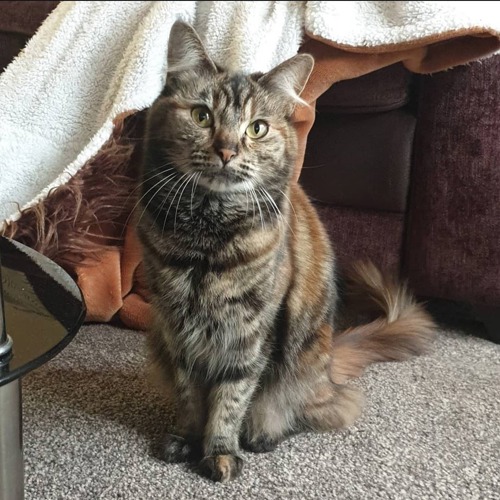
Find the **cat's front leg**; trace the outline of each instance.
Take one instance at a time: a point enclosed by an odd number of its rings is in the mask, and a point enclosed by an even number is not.
[[[166,461],[171,463],[195,460],[199,460],[203,456],[202,449],[203,434],[206,421],[206,390],[197,382],[189,377],[189,374],[182,367],[177,367],[175,376],[176,382],[177,407],[176,416],[176,427],[175,434],[165,434],[162,446],[162,458]]]
[[[200,464],[201,472],[215,481],[226,482],[238,476],[242,470],[243,462],[240,456],[239,437],[242,424],[245,415],[252,395],[257,385],[258,377],[249,377],[234,381],[230,381],[218,383],[211,389],[209,397],[209,410],[208,421],[206,426],[203,446],[205,455]]]

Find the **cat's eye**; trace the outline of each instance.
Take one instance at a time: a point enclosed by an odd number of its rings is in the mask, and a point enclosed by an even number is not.
[[[211,113],[206,107],[202,106],[198,106],[191,111],[191,115],[194,122],[200,127],[205,128],[212,126],[213,122],[213,118]]]
[[[252,139],[259,139],[263,137],[268,133],[269,127],[265,121],[261,120],[257,120],[249,124],[246,130],[246,134]]]

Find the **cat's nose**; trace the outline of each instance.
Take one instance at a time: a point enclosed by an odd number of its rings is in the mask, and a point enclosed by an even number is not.
[[[236,157],[237,152],[233,150],[221,148],[217,152],[219,156],[222,160],[224,164],[227,164],[235,155]]]

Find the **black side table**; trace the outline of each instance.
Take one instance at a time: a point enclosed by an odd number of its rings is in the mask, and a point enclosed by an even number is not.
[[[0,500],[22,500],[24,496],[24,468],[22,434],[22,410],[21,377],[48,361],[63,349],[72,339],[84,321],[86,310],[82,294],[75,282],[65,271],[49,259],[35,251],[15,241],[0,237]]]

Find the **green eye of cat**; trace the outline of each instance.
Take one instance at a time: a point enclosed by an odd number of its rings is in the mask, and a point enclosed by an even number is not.
[[[269,128],[266,122],[262,120],[257,120],[249,124],[246,130],[246,134],[253,139],[259,139],[265,136],[268,132]]]
[[[211,112],[207,108],[202,106],[198,106],[191,111],[191,115],[194,122],[199,126],[203,128],[210,127],[213,123],[213,118]]]

